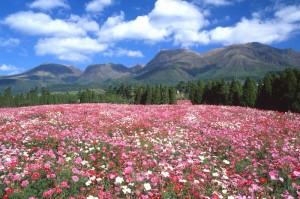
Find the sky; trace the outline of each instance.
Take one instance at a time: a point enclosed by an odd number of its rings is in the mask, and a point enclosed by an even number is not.
[[[206,52],[214,48],[218,48],[234,44],[241,44],[251,42],[260,42],[278,48],[291,48],[300,52],[300,0],[294,0],[85,0],[0,0],[0,75],[8,75],[22,73],[43,63],[55,63],[73,65],[83,70],[89,65],[104,63],[120,63],[129,67],[138,64],[146,64],[162,49],[177,49],[181,48],[193,50],[200,53]]]

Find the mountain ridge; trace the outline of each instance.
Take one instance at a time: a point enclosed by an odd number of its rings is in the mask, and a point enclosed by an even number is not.
[[[36,86],[41,87],[56,84],[76,84],[81,85],[96,84],[104,87],[108,85],[123,82],[136,82],[154,84],[162,83],[169,84],[173,84],[178,82],[199,79],[207,80],[219,78],[229,80],[237,76],[241,79],[245,79],[248,76],[252,77],[257,80],[262,78],[267,72],[278,72],[283,70],[287,67],[295,67],[300,69],[300,52],[289,48],[285,49],[279,49],[256,42],[242,44],[236,44],[221,48],[216,48],[204,53],[200,53],[185,49],[178,49],[172,50],[164,49],[159,52],[145,65],[139,64],[132,67],[127,67],[121,64],[107,63],[90,65],[83,71],[74,66],[52,63],[44,63],[21,74],[8,76],[0,76],[0,90],[7,86],[16,87],[23,86],[24,90]]]

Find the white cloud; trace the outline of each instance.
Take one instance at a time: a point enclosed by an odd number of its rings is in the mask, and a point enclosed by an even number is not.
[[[176,45],[188,46],[197,41],[206,41],[204,34],[198,32],[203,27],[209,23],[204,17],[204,10],[203,12],[193,4],[180,0],[157,0],[155,7],[148,15],[142,16],[138,16],[135,20],[127,21],[124,20],[124,13],[108,18],[107,20],[101,28],[99,34],[99,40],[107,42],[115,42],[126,39],[139,40],[144,40],[150,43],[169,40],[173,41]]]
[[[83,29],[88,32],[98,32],[99,30],[99,26],[97,22],[89,19],[90,18],[82,17],[81,17],[77,15],[71,15],[70,19],[68,20],[71,22],[77,23],[76,24],[77,26]]]
[[[197,4],[207,4],[211,5],[220,6],[228,5],[232,4],[232,1],[224,0],[194,0],[193,2]]]
[[[68,3],[64,0],[36,0],[30,4],[29,5],[30,8],[34,8],[44,10],[50,10],[55,8],[60,7],[68,9],[69,7]]]
[[[284,41],[288,39],[300,29],[300,6],[292,6],[282,7],[274,13],[273,17],[265,18],[258,13],[254,13],[250,19],[244,18],[231,26],[223,27],[219,26],[212,29],[205,29],[209,23],[205,18],[207,11],[201,10],[193,4],[182,0],[157,0],[154,9],[148,15],[140,16],[133,20],[129,21],[125,21],[124,13],[108,18],[100,29],[99,36],[99,41],[104,42],[113,43],[124,40],[139,40],[152,43],[170,41],[179,46],[186,47],[208,44],[222,44],[227,45],[236,43],[259,42],[267,44]],[[206,2],[214,3],[216,5],[226,1],[208,0]]]
[[[99,29],[99,25],[94,21],[84,17],[80,17],[76,15],[72,15],[69,19],[64,20],[60,19],[53,19],[48,15],[44,13],[36,13],[30,11],[26,12],[19,12],[8,16],[1,22],[7,25],[11,28],[29,35],[36,35],[62,37],[84,36],[87,35],[87,32],[97,32]]]
[[[85,61],[89,61],[91,56],[97,53],[99,53],[103,51],[108,47],[105,45],[100,44],[97,40],[92,39],[88,37],[71,37],[69,38],[52,38],[40,39],[38,42],[35,47],[36,54],[41,56],[44,55],[53,55],[57,57],[58,59],[72,61],[78,61],[80,62]]]
[[[0,72],[3,73],[3,72],[9,75],[17,74],[21,72],[23,70],[15,66],[11,65],[2,64],[1,66],[0,64]]]
[[[15,38],[5,38],[7,39],[3,38],[0,38],[0,47],[11,47],[18,46],[20,44],[20,40]]]
[[[136,51],[124,49],[118,49],[116,53],[117,56],[122,56],[135,57],[140,58],[144,57],[143,53],[140,51]]]
[[[300,22],[300,6],[289,6],[284,8],[283,8],[275,13],[275,16],[282,20],[284,22],[291,23]]]
[[[252,19],[248,19],[244,18],[239,22],[233,26],[229,27],[218,27],[212,30],[208,33],[210,37],[210,43],[222,43],[226,45],[230,44],[239,43],[245,43],[254,41],[263,43],[268,44],[276,42],[280,42],[288,39],[295,31],[300,30],[299,21],[300,23],[300,7],[293,6],[282,9],[276,12],[273,18],[264,20],[260,18],[260,16],[254,14]]]
[[[156,41],[163,40],[166,35],[167,37],[167,33],[166,30],[160,29],[162,30],[157,29],[150,24],[149,17],[147,16],[140,16],[135,19],[136,20],[126,22],[125,20],[124,22],[124,14],[122,13],[118,16],[110,17],[104,24],[101,28],[99,34],[99,39],[100,41],[109,42],[114,42],[127,39],[139,40]]]
[[[99,12],[103,11],[104,8],[111,5],[114,2],[111,0],[94,0],[90,1],[90,2],[86,4],[85,10],[88,12]]]
[[[37,35],[54,36],[58,36],[67,37],[72,36],[85,35],[86,33],[84,29],[80,27],[75,23],[69,22],[69,23],[60,19],[52,19],[49,15],[42,13],[35,13],[30,11],[28,12],[20,12],[10,15],[4,19],[3,23],[7,25],[11,28],[29,35]]]
[[[137,51],[129,50],[121,48],[116,49],[118,50],[112,50],[110,49],[103,53],[104,56],[110,57],[114,56],[121,57],[127,56],[125,57],[133,57],[140,58],[144,57],[143,53],[141,51]]]

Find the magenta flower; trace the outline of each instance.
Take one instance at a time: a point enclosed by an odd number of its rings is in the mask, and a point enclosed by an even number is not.
[[[83,160],[82,159],[81,157],[77,157],[75,161],[75,164],[81,164]]]
[[[75,182],[76,182],[80,179],[76,176],[72,176],[72,180]]]
[[[28,180],[24,180],[23,182],[22,180],[21,186],[24,187],[28,185],[29,183],[29,181]]]

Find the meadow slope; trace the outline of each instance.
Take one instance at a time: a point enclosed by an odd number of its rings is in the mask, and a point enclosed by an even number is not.
[[[191,105],[183,103],[179,105],[124,105],[102,104],[53,105],[32,107],[0,109],[0,198],[77,198],[224,198],[266,197],[289,198],[300,197],[300,114],[265,111],[247,108],[201,105]]]

